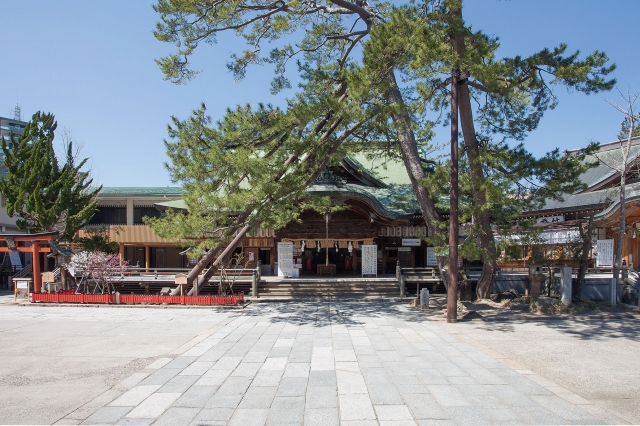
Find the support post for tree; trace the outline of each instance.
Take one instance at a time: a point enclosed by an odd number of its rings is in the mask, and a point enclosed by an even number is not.
[[[449,235],[449,260],[447,296],[447,305],[446,318],[449,323],[457,322],[458,263],[458,195],[458,88],[459,70],[453,68],[452,72],[451,93],[451,158],[450,181],[450,212]]]

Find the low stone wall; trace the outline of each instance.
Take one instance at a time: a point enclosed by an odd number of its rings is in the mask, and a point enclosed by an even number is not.
[[[492,288],[492,293],[502,293],[508,290],[514,289],[520,294],[524,294],[528,287],[529,283],[527,275],[523,274],[514,274],[502,273],[497,276]]]
[[[502,273],[497,276],[492,288],[492,293],[502,293],[508,290],[514,289],[520,294],[524,294],[529,284],[528,276],[525,274],[516,274]],[[583,290],[583,297],[593,300],[608,300],[610,289],[610,278],[595,278],[587,277]],[[619,299],[622,292],[622,286],[619,286],[618,291]]]
[[[582,290],[583,297],[593,300],[609,300],[610,290],[610,277],[605,279],[586,279],[584,284]]]

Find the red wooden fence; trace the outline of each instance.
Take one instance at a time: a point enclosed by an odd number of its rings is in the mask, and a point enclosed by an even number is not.
[[[169,304],[192,305],[236,305],[240,303],[244,303],[244,292],[230,296],[174,296],[121,294],[119,297],[119,304]],[[116,294],[77,294],[73,293],[68,290],[50,294],[44,293],[31,293],[31,302],[35,303],[39,302],[60,303],[102,303],[115,304],[117,300]]]

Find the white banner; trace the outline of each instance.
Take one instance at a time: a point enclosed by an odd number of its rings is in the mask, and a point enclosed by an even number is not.
[[[402,241],[402,246],[418,246],[418,248],[421,244],[421,240],[418,238],[403,238]]]
[[[540,233],[541,240],[543,240],[536,244],[564,244],[573,242],[580,238],[579,230],[575,229],[566,230],[544,231]],[[494,237],[495,241],[499,242],[505,239],[514,242],[520,241],[523,237],[522,235],[510,235],[506,236],[496,235]]]
[[[278,276],[292,276],[293,272],[293,242],[280,242],[277,244],[278,254]]]
[[[437,261],[434,247],[427,247],[426,262],[426,266],[437,266]]]
[[[362,245],[362,275],[377,275],[377,245]]]
[[[604,240],[597,240],[597,244],[596,267],[613,267],[614,243],[614,239],[606,239]]]

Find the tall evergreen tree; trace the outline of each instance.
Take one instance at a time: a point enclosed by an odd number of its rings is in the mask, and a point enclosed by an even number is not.
[[[557,198],[580,189],[579,175],[590,165],[582,162],[585,153],[593,151],[593,147],[577,156],[563,155],[558,148],[539,159],[530,154],[521,141],[535,129],[546,111],[558,103],[552,86],[563,86],[589,94],[611,89],[616,81],[605,79],[615,68],[604,53],[596,51],[582,59],[578,52],[566,55],[567,46],[562,44],[552,50],[544,49],[528,57],[498,58],[496,54],[500,44],[498,39],[473,29],[462,18],[462,2],[458,0],[426,2],[426,7],[405,6],[391,9],[388,20],[372,29],[370,37],[364,44],[364,62],[370,72],[383,74],[391,65],[407,84],[404,93],[413,94],[417,101],[412,105],[415,110],[427,109],[435,112],[434,126],[444,116],[450,103],[450,87],[453,69],[460,71],[457,77],[460,125],[464,139],[463,149],[470,202],[466,204],[467,218],[474,225],[466,228],[468,248],[478,248],[475,255],[483,260],[483,273],[478,284],[479,297],[488,297],[495,278],[497,251],[492,225],[498,225],[504,233],[521,212],[538,206],[547,198]],[[449,187],[441,178],[439,187]],[[520,142],[512,147],[508,141]]]
[[[562,193],[575,189],[582,166],[578,158],[569,158],[556,151],[536,160],[522,146],[510,147],[505,141],[509,139],[520,141],[537,126],[544,112],[557,103],[551,85],[559,84],[588,94],[610,89],[615,81],[604,79],[615,67],[607,64],[607,55],[597,51],[581,59],[579,53],[565,55],[566,45],[543,50],[528,57],[496,58],[498,39],[473,30],[462,20],[462,0],[428,1],[395,6],[388,2],[334,0],[307,2],[289,0],[267,3],[260,1],[218,2],[175,0],[159,0],[155,8],[162,17],[155,34],[160,41],[176,43],[179,52],[157,60],[167,79],[181,84],[197,74],[190,67],[189,58],[202,41],[215,42],[218,33],[233,30],[247,41],[247,51],[233,56],[228,66],[241,79],[250,64],[273,63],[276,73],[272,86],[275,91],[290,86],[285,76],[286,65],[298,54],[302,57],[301,71],[306,75],[344,85],[349,95],[358,98],[366,105],[375,104],[382,108],[377,121],[387,123],[387,136],[397,141],[396,150],[404,161],[418,203],[431,235],[444,236],[435,205],[435,187],[425,184],[429,177],[420,154],[418,134],[428,139],[433,136],[433,126],[446,121],[452,68],[459,70],[460,100],[459,109],[472,203],[468,204],[473,224],[471,241],[476,241],[485,266],[479,287],[480,296],[487,297],[495,276],[496,249],[492,227],[492,213],[499,214],[501,202],[514,190],[518,191],[520,204],[511,203],[509,211],[514,213],[544,196],[560,197]],[[263,44],[277,46],[264,56]],[[302,37],[296,44],[288,42],[298,35]],[[345,69],[353,74],[345,80]]]
[[[20,217],[16,222],[19,229],[25,229],[30,233],[59,231],[58,240],[71,241],[78,230],[89,222],[96,210],[97,201],[96,196],[102,187],[90,189],[92,180],[87,173],[80,171],[88,159],[84,159],[76,165],[71,144],[67,147],[66,160],[61,164],[56,156],[53,145],[57,125],[53,114],[37,112],[27,124],[22,135],[18,137],[11,135],[10,148],[6,140],[2,139],[2,147],[8,172],[6,176],[0,179],[0,191],[7,200],[6,209],[8,215]]]

